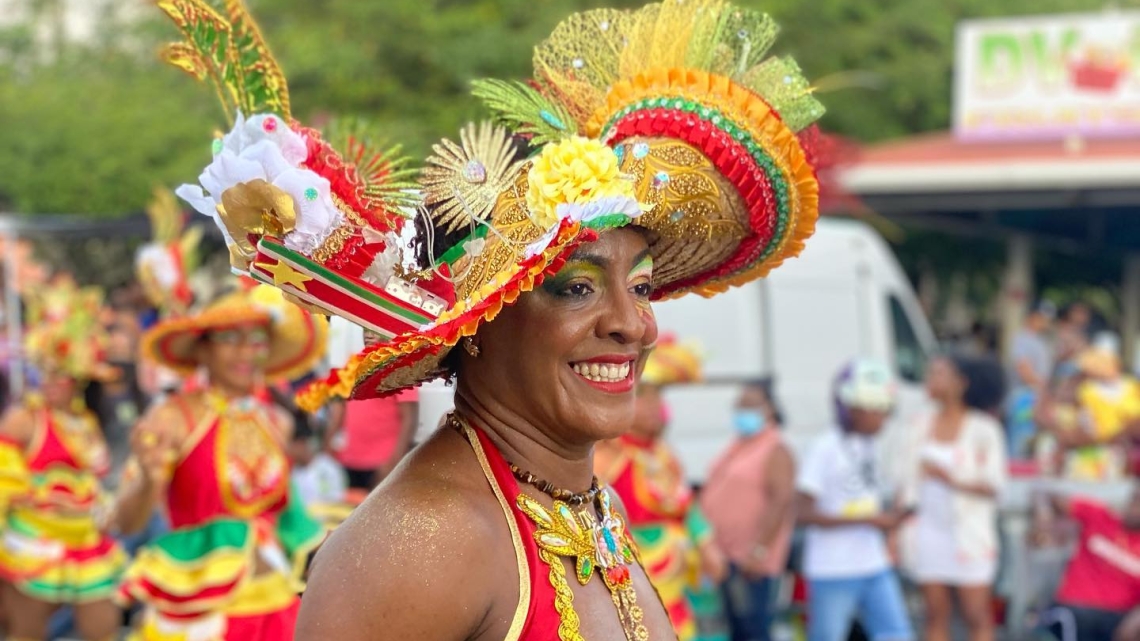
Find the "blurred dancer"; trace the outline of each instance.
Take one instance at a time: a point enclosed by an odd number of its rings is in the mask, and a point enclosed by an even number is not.
[[[79,290],[69,280],[59,279],[29,303],[28,353],[41,376],[40,393],[28,395],[0,421],[0,532],[0,574],[9,582],[3,585],[3,604],[9,620],[9,633],[14,641],[46,639],[50,616],[61,605],[73,605],[77,632],[86,640],[114,639],[120,623],[120,611],[111,601],[126,561],[123,551],[106,532],[100,512],[103,506],[99,477],[110,469],[110,456],[97,419],[84,403],[82,393],[87,382],[111,376],[102,360],[105,340],[98,318],[102,295],[93,289]]]
[[[895,403],[896,386],[887,365],[871,360],[859,360],[844,369],[836,381],[834,399],[840,425],[817,439],[807,456],[798,477],[799,522],[807,526],[803,565],[809,584],[809,641],[841,641],[846,639],[853,621],[857,619],[870,637],[877,641],[906,641],[914,638],[899,582],[887,550],[887,535],[895,531],[909,514],[886,507],[876,439]]]
[[[764,380],[746,385],[741,394],[734,416],[735,439],[712,467],[702,494],[702,505],[713,527],[718,545],[725,551],[732,565],[724,593],[734,641],[767,641],[770,637],[772,596],[778,579],[785,569],[794,525],[795,463],[780,434],[782,418],[773,399],[770,381]]]
[[[669,423],[669,412],[661,391],[666,386],[696,382],[700,376],[700,361],[695,352],[670,338],[660,340],[647,362],[637,390],[635,419],[631,432],[617,439],[600,443],[595,453],[595,469],[599,479],[611,485],[625,504],[632,534],[640,549],[643,563],[666,608],[681,641],[691,641],[696,638],[697,628],[692,607],[686,595],[686,588],[694,587],[703,569],[716,581],[723,579],[724,559],[714,544],[709,526],[694,498],[679,460],[662,436]]]
[[[186,374],[203,367],[209,384],[203,391],[177,393],[148,412],[134,432],[134,461],[123,484],[117,514],[118,525],[128,534],[142,528],[159,505],[168,513],[172,530],[139,552],[124,582],[122,594],[147,606],[139,638],[146,640],[186,639],[275,641],[291,639],[304,567],[309,554],[324,536],[324,530],[308,516],[291,488],[289,462],[285,448],[293,433],[293,416],[267,401],[262,384],[305,374],[320,357],[324,346],[324,321],[285,301],[278,289],[259,287],[230,293],[196,314],[165,321],[152,328],[144,338],[143,352],[163,366]]]

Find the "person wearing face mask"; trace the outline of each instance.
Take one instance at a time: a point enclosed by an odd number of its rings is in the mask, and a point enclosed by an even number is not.
[[[626,505],[632,535],[637,543],[650,578],[661,597],[681,641],[698,639],[694,612],[686,593],[701,571],[716,582],[722,581],[725,568],[724,557],[714,543],[709,525],[695,501],[678,458],[662,436],[671,418],[661,391],[667,386],[697,382],[700,377],[700,361],[695,351],[679,343],[672,337],[663,337],[648,359],[636,392],[636,415],[631,431],[617,439],[600,443],[595,453],[595,470],[599,479],[609,484]]]
[[[717,543],[725,552],[731,564],[729,577],[725,584],[724,595],[734,641],[767,641],[771,620],[770,602],[775,580],[785,569],[794,522],[795,463],[779,432],[782,418],[773,400],[771,381],[766,379],[747,384],[742,391],[733,418],[736,438],[712,468],[702,494],[702,506],[713,528]]]
[[[898,529],[909,513],[886,509],[877,452],[877,437],[895,404],[896,386],[891,370],[883,363],[862,358],[847,366],[836,379],[834,397],[839,426],[818,437],[805,459],[797,480],[799,522],[806,526],[803,565],[809,588],[809,641],[843,641],[857,618],[872,641],[908,641],[914,638],[900,585],[887,550],[887,535]]]

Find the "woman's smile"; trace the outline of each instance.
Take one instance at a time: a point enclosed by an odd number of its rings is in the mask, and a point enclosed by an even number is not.
[[[579,379],[592,388],[610,394],[626,394],[632,392],[634,387],[636,370],[635,364],[637,356],[619,355],[605,355],[590,359],[571,363],[570,367]]]

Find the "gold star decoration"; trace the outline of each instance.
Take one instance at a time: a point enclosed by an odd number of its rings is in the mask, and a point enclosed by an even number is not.
[[[280,287],[284,285],[291,285],[301,291],[307,291],[304,284],[313,278],[297,271],[285,262],[279,261],[272,264],[262,263],[258,265],[273,276],[274,285]]]

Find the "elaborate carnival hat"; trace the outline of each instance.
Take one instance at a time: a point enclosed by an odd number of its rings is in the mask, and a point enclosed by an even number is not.
[[[762,276],[803,249],[803,241],[813,233],[818,215],[819,184],[814,170],[818,130],[812,125],[825,111],[792,58],[766,56],[779,29],[768,15],[719,0],[669,0],[629,11],[602,9],[578,13],[563,21],[534,51],[534,78],[529,84],[479,80],[474,90],[503,122],[540,140],[578,134],[606,141],[622,159],[621,170],[635,177],[637,198],[654,206],[638,223],[657,232],[653,242],[657,299],[694,292],[707,296]]]
[[[450,283],[425,284],[403,276],[400,234],[407,217],[398,209],[409,202],[409,173],[397,149],[380,149],[366,124],[356,122],[330,127],[328,138],[292,119],[286,79],[265,45],[258,28],[240,0],[158,0],[158,5],[182,31],[184,39],[167,47],[166,60],[201,80],[212,82],[228,114],[234,114],[231,132],[213,142],[213,158],[196,185],[181,186],[176,192],[199,212],[212,216],[225,237],[234,271],[278,288],[311,309],[345,318],[386,339],[430,323],[452,303]]]
[[[513,162],[515,145],[506,131],[485,125],[466,128],[460,142],[438,144],[421,181],[431,221],[424,241],[438,261],[430,266],[454,280],[457,303],[424,329],[365,350],[341,369],[302,393],[300,402],[312,408],[336,393],[365,399],[450,375],[443,357],[459,341],[558,269],[572,250],[607,229],[633,223],[650,231],[657,300],[693,292],[708,296],[763,275],[802,248],[818,217],[818,184],[804,131],[823,111],[791,59],[763,57],[777,30],[769,17],[721,2],[673,0],[634,11],[600,10],[571,16],[536,51],[536,80],[530,84],[482,80],[475,89],[508,126],[541,148],[532,160]]]
[[[35,367],[45,372],[61,373],[79,380],[112,380],[118,372],[104,360],[108,338],[100,318],[103,302],[103,291],[94,287],[78,287],[69,276],[57,276],[44,286],[29,294],[25,300],[28,332],[24,336],[25,353]]]
[[[648,358],[641,376],[641,382],[651,385],[660,386],[695,383],[701,381],[701,356],[695,347],[679,343],[673,335],[660,338],[656,347]]]
[[[286,300],[281,290],[264,285],[242,287],[222,296],[198,312],[162,321],[144,334],[142,341],[142,353],[159,364],[183,375],[192,374],[199,366],[197,354],[200,341],[210,332],[253,326],[266,326],[270,336],[268,355],[265,364],[265,374],[268,381],[295,379],[310,372],[322,357],[327,345],[328,322],[324,317],[313,314]]]
[[[136,255],[136,270],[137,276],[150,303],[165,314],[176,316],[186,314],[195,300],[189,284],[189,277],[198,266],[198,248],[202,235],[202,229],[198,227],[187,228],[185,216],[172,191],[161,188],[155,188],[153,200],[146,209],[152,228],[152,240],[140,247]]]

